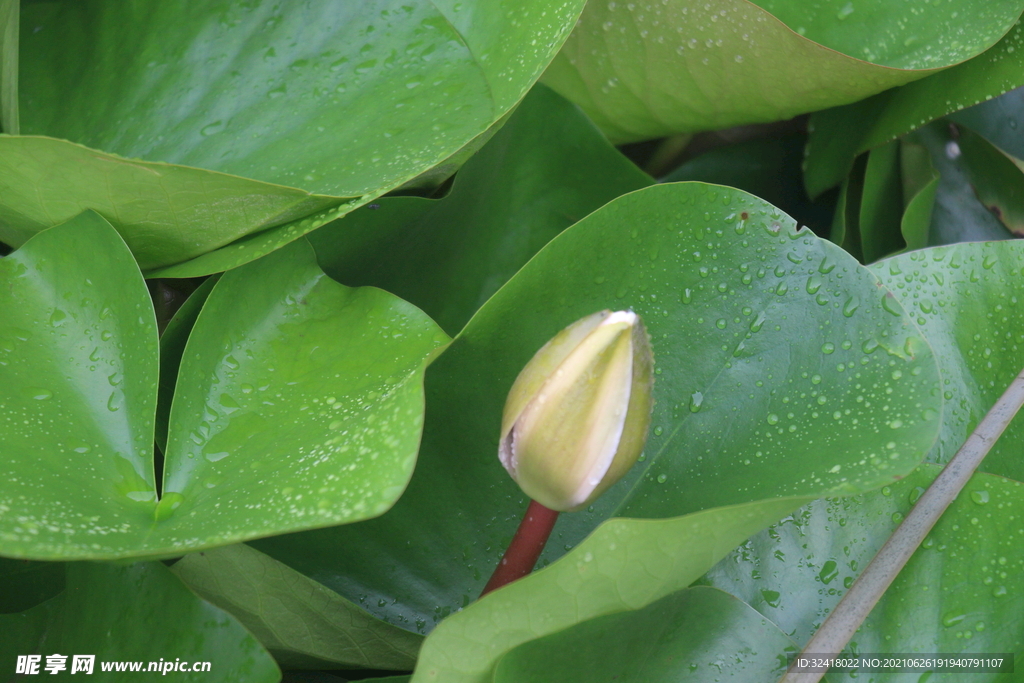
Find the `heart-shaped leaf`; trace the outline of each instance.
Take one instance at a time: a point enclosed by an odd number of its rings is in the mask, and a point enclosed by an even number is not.
[[[250,633],[225,612],[195,596],[160,563],[151,562],[120,566],[96,563],[68,563],[66,591],[23,613],[0,615],[0,630],[5,636],[0,643],[0,665],[6,673],[14,672],[18,655],[42,655],[36,672],[45,676],[50,655],[63,655],[61,677],[93,674],[100,680],[139,681],[141,672],[167,674],[172,672],[180,680],[232,682],[277,683],[281,675],[275,662]],[[94,655],[91,669],[74,670],[74,655]]]
[[[452,334],[457,333],[477,309],[548,241],[574,222],[618,196],[650,184],[652,180],[616,151],[577,108],[542,85],[531,91],[507,123],[467,165],[455,179],[450,192],[442,201],[405,197],[386,197],[310,234],[319,262],[328,274],[346,285],[376,285],[418,306]]]
[[[559,235],[481,308],[445,354],[428,370],[428,420],[416,476],[397,506],[378,521],[258,541],[255,546],[353,600],[365,596],[370,611],[422,630],[473,600],[497,562],[525,508],[525,499],[496,459],[502,407],[512,381],[534,352],[565,325],[595,310],[632,308],[641,314],[652,337],[656,370],[653,427],[642,462],[588,511],[562,516],[544,561],[559,557],[608,516],[664,517],[748,501],[870,490],[912,470],[934,442],[941,399],[932,353],[894,300],[870,273],[835,246],[800,230],[781,212],[741,191],[696,183],[656,185],[618,198]],[[365,548],[358,556],[342,549]]]
[[[622,142],[763,121],[772,121],[855,101],[976,56],[996,43],[1012,27],[1024,8],[1018,0],[982,3],[963,0],[927,5],[894,3],[887,0],[832,1],[810,5],[796,0],[725,0],[710,4],[699,0],[640,0],[633,2],[589,2],[578,25],[546,73],[543,81],[582,107],[612,139]]]
[[[196,7],[145,0],[131,0],[114,7],[97,0],[26,4],[21,19],[21,113],[23,138],[0,137],[3,239],[17,245],[39,230],[65,221],[85,209],[96,209],[120,231],[147,270],[172,265],[261,230],[274,228],[274,235],[194,265],[191,275],[213,272],[252,259],[413,178],[448,158],[495,123],[519,101],[561,46],[584,2],[470,0],[412,4],[386,0],[359,3],[319,0],[287,9],[268,0],[242,4],[221,0]],[[334,206],[337,210],[301,224],[296,220]],[[356,200],[339,207],[342,197]]]
[[[200,596],[234,616],[254,634],[283,667],[291,669],[356,668],[412,670],[423,637],[375,619],[358,606],[274,559],[244,544],[238,544],[188,555],[172,566],[172,572]]]
[[[850,170],[856,155],[892,140],[944,115],[998,96],[1024,84],[1024,27],[1019,22],[999,43],[984,53],[949,69],[868,99],[814,114],[811,120],[805,170],[805,181],[808,192],[812,197],[839,183]]]
[[[0,400],[7,425],[1,432],[0,535],[5,555],[46,559],[125,557],[182,552],[285,531],[336,524],[379,515],[398,498],[412,471],[422,422],[423,397],[420,385],[424,364],[448,338],[411,304],[373,288],[349,289],[331,281],[317,266],[310,246],[303,242],[224,276],[210,294],[186,344],[170,418],[161,497],[158,503],[153,457],[158,342],[152,308],[139,270],[118,234],[99,215],[89,213],[42,233],[0,263]]]

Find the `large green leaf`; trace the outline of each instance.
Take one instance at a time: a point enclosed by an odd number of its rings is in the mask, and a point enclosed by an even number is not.
[[[1024,484],[991,475],[977,473],[946,512],[851,641],[847,651],[865,653],[1014,653],[1018,659],[1024,655],[1024,596],[1020,579],[1024,566],[1024,548],[1019,521],[1024,513]],[[848,498],[816,501],[750,540],[719,563],[702,581],[733,594],[751,605],[801,644],[806,642],[938,473],[938,467],[926,465],[905,480],[873,493]],[[984,682],[1010,680],[1004,675],[972,673],[970,679]],[[872,676],[875,681],[906,680],[891,674]],[[769,637],[753,647],[772,647],[774,641]],[[847,680],[847,676],[832,673],[832,680]]]
[[[60,653],[66,657],[60,679],[72,675],[73,655],[96,655],[92,674],[103,681],[135,681],[153,664],[209,662],[209,671],[173,671],[174,680],[261,683],[277,683],[281,674],[273,660],[252,635],[227,613],[195,596],[160,563],[140,563],[124,566],[94,563],[72,563],[67,565],[67,589],[56,597],[23,613],[0,615],[0,663],[6,675],[15,671],[17,655],[42,654],[38,673],[48,677],[46,656]],[[141,664],[135,671],[104,670],[105,663]]]
[[[532,354],[561,328],[594,310],[632,308],[642,315],[652,338],[656,370],[653,427],[642,463],[588,511],[562,516],[544,561],[558,557],[611,514],[658,518],[747,501],[865,490],[910,472],[934,441],[940,400],[932,353],[896,303],[871,274],[836,247],[813,236],[771,206],[741,191],[698,183],[664,184],[631,193],[606,205],[558,236],[481,308],[445,354],[428,371],[428,416],[416,476],[396,507],[378,520],[346,527],[258,541],[256,547],[393,621],[423,630],[474,598],[497,562],[525,508],[525,499],[496,459],[502,405],[513,380]]]
[[[439,201],[405,197],[384,198],[312,233],[309,238],[326,273],[347,285],[376,285],[417,305],[452,334],[457,333],[477,309],[548,241],[574,222],[618,196],[650,184],[651,180],[612,147],[578,109],[542,85],[534,88],[508,122],[466,166],[456,178],[448,196]]]
[[[795,646],[777,627],[740,600],[718,590],[698,587],[674,593],[640,610],[599,617],[560,632],[521,645],[501,658],[494,676],[495,683],[595,683],[600,680],[620,683],[661,683],[704,680],[775,683],[786,669],[786,652],[796,652]]]
[[[805,183],[811,197],[839,183],[849,171],[857,155],[892,140],[944,115],[998,96],[1024,84],[1024,28],[1019,22],[998,44],[984,53],[962,64],[915,82],[859,102],[817,113],[812,116],[807,151]]]
[[[616,141],[630,141],[689,131],[713,129],[759,121],[773,121],[858,100],[976,56],[997,42],[1014,24],[1024,7],[1018,0],[981,3],[963,0],[934,4],[893,3],[886,0],[831,0],[811,5],[793,0],[727,0],[709,4],[700,0],[641,0],[634,2],[589,2],[578,25],[544,76],[545,82],[579,105]]]
[[[0,263],[0,403],[7,426],[0,432],[4,461],[0,468],[0,540],[4,555],[45,559],[123,557],[181,552],[289,530],[348,522],[380,514],[397,499],[411,473],[422,424],[423,395],[420,385],[424,363],[448,338],[416,308],[377,289],[348,289],[329,279],[317,266],[310,246],[302,242],[223,276],[209,296],[186,345],[170,415],[161,500],[157,501],[153,456],[157,369],[157,340],[152,308],[139,270],[118,234],[99,215],[89,213],[42,233]]]
[[[932,346],[943,378],[942,391],[945,402],[938,441],[928,460],[943,464],[955,453],[1024,365],[1024,320],[1021,316],[1021,303],[1024,299],[1024,241],[1001,241],[989,243],[968,243],[927,249],[887,259],[872,266],[873,270],[916,320],[922,333]],[[1024,481],[1024,413],[1016,417],[980,466],[983,471]]]
[[[733,547],[770,519],[786,514],[800,504],[799,499],[778,499],[700,512],[678,518],[658,520],[611,519],[602,525],[572,553],[544,569],[500,589],[445,620],[427,637],[412,680],[418,683],[486,683],[501,656],[518,645],[600,617],[640,609],[687,586]]]
[[[244,544],[239,544],[188,555],[173,565],[172,572],[203,598],[232,614],[254,634],[284,668],[356,668],[412,670],[423,637],[375,619],[358,606],[283,564]]]
[[[518,102],[556,53],[582,9],[583,0],[552,1],[466,0],[412,4],[389,0],[356,3],[320,0],[286,8],[266,0],[244,3],[220,0],[195,7],[149,0],[132,0],[112,6],[99,0],[28,3],[21,16],[21,104],[24,138],[0,138],[0,157],[11,161],[2,170],[2,237],[18,245],[34,232],[66,220],[87,208],[100,211],[144,257],[143,268],[171,265],[260,230],[281,226],[352,197],[348,210],[402,184],[448,158],[495,123]],[[209,258],[202,268],[209,273],[239,263],[240,254],[229,252],[220,260]],[[292,239],[335,217],[334,213],[293,230]],[[247,252],[248,261],[277,246],[273,240]],[[155,166],[130,161],[135,158],[172,164]]]

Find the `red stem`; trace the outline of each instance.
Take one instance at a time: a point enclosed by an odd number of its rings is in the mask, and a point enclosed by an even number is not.
[[[482,592],[481,597],[530,573],[544,548],[557,519],[559,513],[532,500],[508,548]]]

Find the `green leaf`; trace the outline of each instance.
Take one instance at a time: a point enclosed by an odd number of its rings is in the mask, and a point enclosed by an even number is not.
[[[697,181],[728,186],[743,190],[779,207],[799,204],[806,199],[799,180],[803,146],[803,135],[791,135],[746,141],[717,148],[688,160],[659,180],[663,182]]]
[[[58,563],[0,558],[0,614],[24,611],[60,593],[65,588],[65,577],[64,564]]]
[[[257,541],[255,546],[347,597],[366,596],[370,611],[420,631],[473,600],[503,552],[526,506],[524,497],[497,460],[501,411],[510,385],[534,352],[564,326],[596,310],[632,308],[642,316],[652,339],[656,369],[653,426],[643,461],[589,510],[561,516],[543,563],[560,556],[608,516],[665,517],[721,506],[782,497],[858,491],[881,485],[913,469],[934,441],[939,407],[938,380],[930,349],[875,278],[835,246],[814,237],[771,206],[738,190],[694,183],[656,185],[618,198],[559,235],[482,307],[444,355],[428,370],[428,415],[416,476],[398,505],[379,519],[346,527]]]
[[[905,247],[900,230],[903,211],[898,142],[893,142],[870,151],[865,170],[864,183],[860,206],[859,228],[864,261],[868,264]]]
[[[1016,161],[998,149],[981,136],[965,128],[960,128],[957,142],[962,158],[962,165],[978,199],[1015,236],[1024,236],[1024,174]]]
[[[0,132],[15,135],[19,134],[18,77],[19,28],[20,0],[0,0]]]
[[[864,191],[864,182],[866,159],[862,159],[858,163],[851,175],[845,179],[840,188],[838,198],[835,209],[829,238],[834,243],[839,245],[857,260],[863,262],[864,258],[861,240],[860,217],[860,207]]]
[[[0,138],[0,239],[16,247],[46,228],[68,221],[84,211],[95,210],[117,228],[145,271],[192,259],[253,232],[291,224],[313,213],[324,212],[325,221],[359,204],[334,198],[190,167],[122,158],[61,140],[29,136]],[[249,249],[248,261],[265,253]],[[196,273],[202,275],[225,268],[215,268]],[[234,264],[221,255],[216,262]],[[292,229],[291,240],[302,234]],[[277,234],[287,229],[283,227],[270,231]],[[79,3],[60,3],[74,7]]]
[[[375,619],[359,607],[326,588],[249,546],[239,544],[188,555],[172,567],[172,572],[200,596],[231,614],[250,630],[284,668],[356,668],[409,670],[413,668],[422,637]]]
[[[905,210],[901,221],[900,230],[906,245],[906,251],[924,248],[928,245],[933,209],[940,179],[939,174],[932,163],[930,155],[924,146],[907,140],[900,140],[900,168]]]
[[[508,122],[460,172],[447,197],[439,201],[402,197],[384,198],[310,234],[320,264],[330,276],[347,284],[379,286],[420,307],[449,332],[457,333],[477,309],[548,241],[574,222],[618,196],[650,184],[652,180],[611,147],[579,110],[544,86],[536,86]]]
[[[890,258],[873,265],[872,269],[914,318],[934,351],[943,379],[944,405],[938,442],[928,457],[929,462],[944,463],[951,458],[1024,365],[1024,327],[1020,315],[1020,301],[1024,299],[1024,243],[1016,240],[988,243],[968,243],[923,250]],[[1024,464],[1020,457],[1024,444],[1024,415],[1018,415],[982,463],[980,470],[1024,481]]]
[[[796,652],[795,646],[776,626],[738,599],[715,589],[696,587],[671,594],[637,611],[624,612],[589,620],[565,630],[518,646],[500,659],[494,678],[495,683],[538,683],[550,681],[565,683],[590,683],[607,680],[625,683],[654,683],[708,678],[713,680],[774,683],[787,670],[786,652]]]
[[[954,67],[897,89],[884,92],[869,99],[814,114],[811,119],[805,170],[805,181],[809,195],[813,197],[839,183],[851,168],[854,160],[859,154],[897,138],[937,118],[998,96],[1024,84],[1024,36],[1019,22],[998,44],[982,54]]]
[[[977,133],[1004,152],[1018,159],[1024,158],[1024,143],[1016,129],[1021,125],[1020,117],[1024,114],[1024,88],[1017,88],[998,97],[991,99],[969,108],[952,114],[948,118],[952,121],[966,127]]]
[[[186,344],[170,416],[161,501],[157,502],[152,448],[157,391],[157,338],[151,303],[138,269],[117,233],[97,215],[91,212],[39,235],[0,263],[0,402],[8,427],[0,431],[0,448],[8,455],[1,467],[0,504],[11,512],[0,519],[0,538],[6,555],[34,558],[114,558],[177,553],[272,534],[357,520],[380,514],[398,498],[413,468],[422,422],[423,397],[420,385],[424,364],[448,338],[415,307],[377,289],[348,289],[329,279],[316,265],[312,249],[304,241],[223,276],[210,294]]]
[[[40,673],[46,676],[47,655],[59,653],[67,657],[62,677],[71,674],[73,654],[95,654],[93,673],[103,680],[138,681],[140,673],[103,671],[103,662],[141,662],[141,671],[147,671],[150,663],[210,662],[209,671],[173,673],[176,680],[270,683],[280,680],[280,672],[273,659],[247,631],[229,615],[195,596],[160,563],[140,563],[124,566],[90,563],[67,564],[67,590],[51,600],[20,614],[0,615],[0,632],[17,636],[0,642],[0,660],[5,671],[14,672],[16,655],[41,654]]]
[[[980,201],[971,185],[968,163],[946,121],[937,121],[922,128],[907,136],[907,141],[920,145],[927,149],[939,177],[928,236],[928,245],[933,246],[970,241],[1008,240],[1012,235],[993,213]]]
[[[982,53],[1009,31],[1024,7],[1018,0],[983,3],[959,0],[938,5],[912,5],[876,0],[834,0],[813,5],[792,0],[730,0],[710,4],[697,0],[641,0],[637,2],[594,2],[587,5],[578,25],[546,73],[543,81],[582,107],[613,140],[625,142],[689,131],[714,129],[762,121],[774,121],[855,101],[919,78]]]
[[[1024,484],[995,476],[977,473],[936,525],[853,638],[847,650],[852,653],[981,653],[1024,652],[1024,600],[1019,579],[1024,563],[1024,550],[1012,521],[1024,516]],[[719,563],[702,581],[731,593],[750,604],[799,643],[806,642],[938,473],[938,466],[925,465],[906,479],[879,491],[850,498],[816,501],[750,540]],[[1006,678],[990,674],[977,679],[989,682]],[[834,680],[848,680],[845,675],[830,674]],[[754,647],[772,647],[769,640]]]
[[[600,526],[570,554],[554,564],[497,590],[442,622],[426,639],[412,680],[416,682],[473,683],[491,681],[491,672],[502,655],[518,645],[606,615],[638,610],[687,586],[735,545],[763,526],[766,519],[777,519],[801,504],[800,499],[778,499],[694,513],[680,518],[656,520],[611,519]]]
[[[212,276],[196,289],[174,314],[160,337],[160,359],[158,401],[155,424],[155,437],[157,446],[161,452],[166,452],[170,411],[182,358],[189,336],[202,308],[220,276]]]
[[[96,214],[87,212],[64,226],[38,234],[27,246],[0,260],[0,397],[4,426],[0,431],[0,450],[6,454],[0,466],[0,505],[7,512],[0,520],[0,537],[5,555],[43,559],[61,558],[67,545],[79,546],[78,556],[88,556],[91,544],[102,547],[123,534],[126,515],[151,520],[156,492],[152,453],[158,348],[152,304],[137,266],[119,236]]]
[[[262,230],[275,227],[274,235],[194,266],[189,275],[205,274],[249,261],[402,184],[452,156],[495,123],[518,102],[547,65],[575,22],[584,2],[470,0],[412,4],[388,0],[354,3],[319,0],[287,9],[266,0],[242,4],[220,0],[196,8],[147,0],[131,0],[113,7],[99,1],[29,3],[22,14],[21,99],[24,138],[0,138],[3,239],[19,246],[28,236],[89,209],[97,210],[121,232],[147,270],[176,264]],[[294,222],[332,207],[338,210],[304,223]]]

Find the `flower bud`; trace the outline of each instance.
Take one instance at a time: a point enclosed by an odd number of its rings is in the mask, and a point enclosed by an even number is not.
[[[585,507],[630,470],[643,450],[650,422],[652,405],[653,360],[649,338],[639,316],[631,311],[604,311],[586,317],[565,328],[540,349],[520,373],[508,394],[503,416],[499,453],[501,463],[529,497],[548,508],[559,511],[571,511]]]

